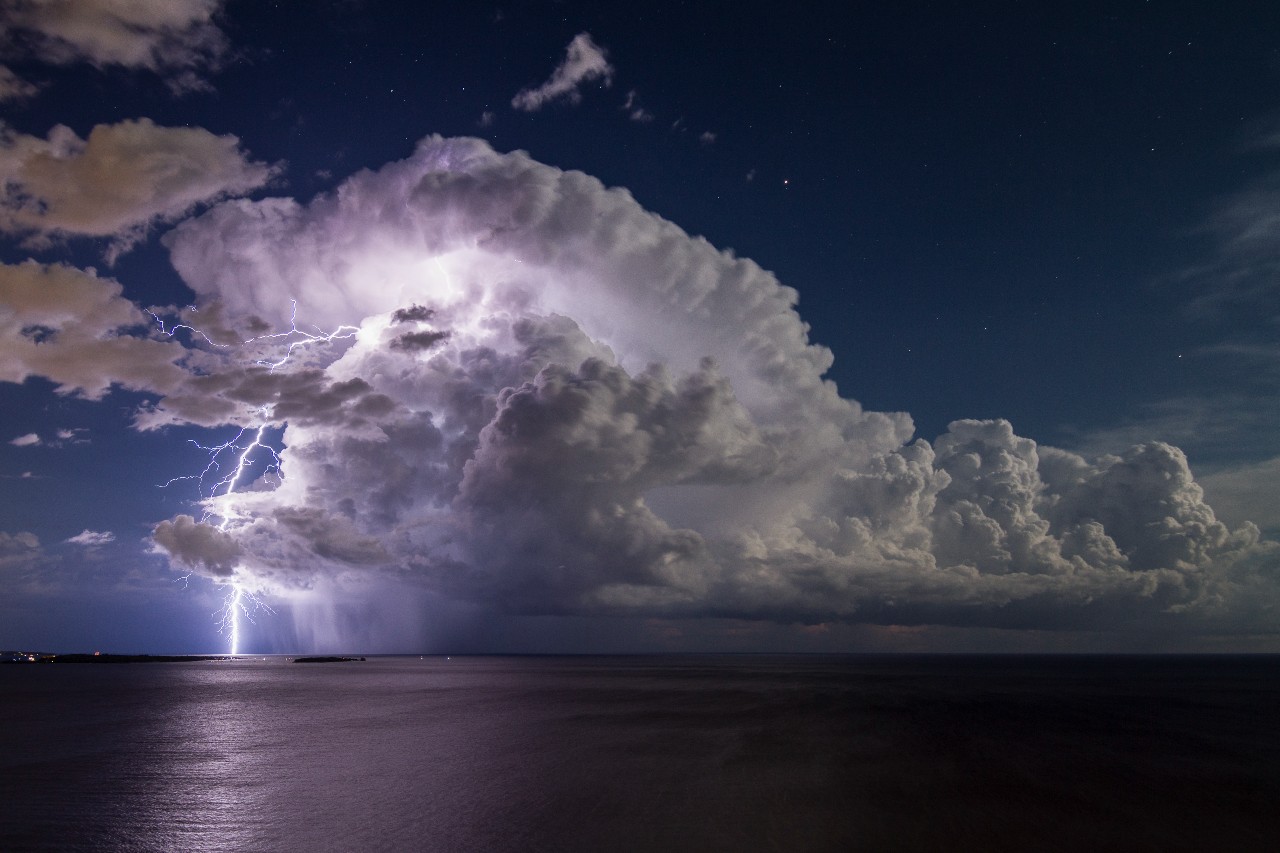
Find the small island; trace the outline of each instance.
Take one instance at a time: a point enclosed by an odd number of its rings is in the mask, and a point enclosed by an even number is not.
[[[357,658],[334,656],[314,656],[312,657],[299,657],[294,659],[293,663],[326,663],[366,661],[364,657]]]

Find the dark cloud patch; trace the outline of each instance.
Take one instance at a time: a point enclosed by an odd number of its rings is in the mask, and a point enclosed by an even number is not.
[[[395,310],[392,314],[391,320],[393,324],[409,322],[425,322],[429,321],[434,317],[436,313],[435,309],[415,304],[408,307]]]
[[[175,562],[185,567],[202,572],[216,578],[226,578],[231,576],[243,554],[241,547],[232,536],[212,525],[196,521],[191,515],[180,515],[173,519],[160,522],[153,531],[153,539]]]
[[[449,333],[445,331],[421,331],[402,334],[393,339],[390,345],[392,349],[408,352],[423,352],[432,348],[449,337]]]
[[[21,335],[36,344],[43,343],[52,339],[57,334],[57,330],[49,326],[38,324],[34,324],[25,326],[21,329]]]
[[[342,516],[328,516],[315,509],[301,508],[286,508],[275,512],[275,519],[292,534],[307,542],[317,556],[336,562],[353,565],[375,565],[387,562],[390,557],[375,538],[357,533],[348,519]]]
[[[375,391],[369,383],[358,377],[336,381],[320,368],[302,368],[289,372],[255,366],[238,370],[191,377],[179,391],[167,396],[161,405],[141,409],[136,417],[143,428],[181,422],[205,425],[275,423],[291,422],[298,426],[324,422],[358,427],[368,419],[382,417],[394,408],[395,402],[385,395]]]

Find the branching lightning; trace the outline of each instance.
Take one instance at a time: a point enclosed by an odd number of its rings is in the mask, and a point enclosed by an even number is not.
[[[270,606],[255,594],[233,581],[228,587],[221,606],[213,615],[218,624],[219,633],[228,637],[230,655],[235,656],[239,654],[241,626],[241,617],[254,624],[254,614],[261,610],[269,615],[275,612]]]
[[[201,496],[205,501],[232,492],[249,467],[254,463],[254,451],[263,450],[270,455],[270,461],[263,473],[274,473],[283,480],[281,470],[282,462],[276,450],[264,441],[266,432],[271,426],[269,407],[263,407],[257,411],[265,422],[255,428],[243,427],[229,440],[219,445],[204,445],[192,439],[188,439],[189,443],[208,455],[208,463],[200,473],[175,477],[159,485],[163,488],[181,481],[196,480]],[[208,521],[214,513],[207,507],[202,521]],[[218,477],[225,465],[229,465],[230,472]],[[253,435],[247,443],[241,443],[247,435]],[[234,464],[228,463],[226,459],[228,455],[233,458]]]
[[[275,341],[288,342],[283,356],[275,361],[260,359],[255,363],[268,367],[272,372],[289,362],[297,350],[314,344],[354,338],[360,332],[357,327],[346,325],[339,326],[334,332],[326,333],[315,326],[315,334],[299,329],[296,322],[297,302],[294,298],[291,309],[290,330],[283,332],[269,334],[247,339],[245,345],[262,341]]]
[[[180,481],[196,480],[204,508],[201,523],[214,523],[221,532],[240,519],[228,501],[222,501],[215,511],[214,499],[232,494],[248,477],[248,470],[265,454],[268,460],[261,476],[274,473],[280,481],[284,480],[282,461],[276,449],[266,441],[268,429],[284,426],[275,423],[273,406],[265,405],[254,410],[253,415],[259,425],[241,427],[234,437],[224,443],[206,446],[194,440],[189,442],[207,454],[208,462],[198,474],[175,477],[160,485],[166,487]],[[357,327],[345,325],[327,333],[317,327],[313,333],[297,326],[297,300],[292,300],[290,328],[285,331],[252,337],[244,340],[243,345],[266,345],[284,348],[277,358],[257,358],[253,363],[273,372],[285,366],[307,347],[353,338],[360,332]],[[220,633],[228,637],[231,656],[239,655],[241,637],[241,617],[254,622],[253,615],[261,610],[273,615],[274,610],[254,593],[233,579],[228,583],[221,607],[214,614]],[[181,323],[166,326],[164,319],[154,311],[148,310],[164,336],[173,337],[182,329],[221,350],[231,349],[232,345],[215,343],[202,329]],[[180,578],[186,583],[189,574]]]

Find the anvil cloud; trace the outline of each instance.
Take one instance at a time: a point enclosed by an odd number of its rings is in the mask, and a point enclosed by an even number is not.
[[[355,338],[302,352],[282,367],[230,363],[223,352],[139,418],[140,425],[284,422],[283,481],[207,501],[222,530],[184,515],[160,525],[154,539],[181,565],[257,588],[281,591],[374,576],[515,613],[711,615],[807,622],[830,620],[1063,627],[1187,619],[1245,627],[1262,619],[1276,599],[1277,549],[1249,523],[1232,530],[1215,518],[1179,449],[1157,441],[1091,460],[1020,437],[1005,420],[957,421],[933,442],[917,438],[909,415],[866,411],[823,377],[834,355],[810,340],[793,291],[770,273],[644,210],[626,191],[467,139],[426,138],[407,160],[362,173],[305,205],[287,198],[225,201],[166,236],[174,266],[198,295],[202,328],[213,341],[232,342],[288,327],[295,299],[300,324],[359,327]]]

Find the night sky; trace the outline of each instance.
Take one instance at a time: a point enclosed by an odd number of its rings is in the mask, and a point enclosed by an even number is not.
[[[1280,12],[1272,3],[645,3],[502,3],[0,0],[0,648],[204,653],[229,648],[228,605],[239,611],[239,651],[1277,651],[1280,595]]]

